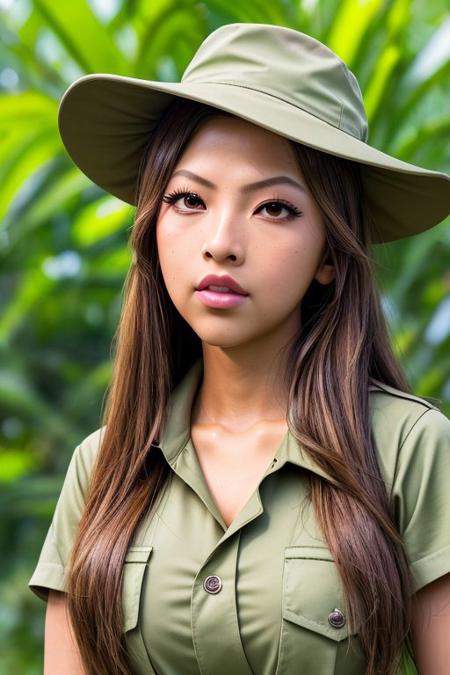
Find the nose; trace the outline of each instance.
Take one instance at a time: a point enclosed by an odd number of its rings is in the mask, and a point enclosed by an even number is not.
[[[238,233],[239,226],[236,220],[223,217],[216,227],[206,225],[206,234],[204,242],[202,246],[202,255],[207,258],[213,258],[219,261],[230,259],[235,262],[242,262],[244,255],[244,249],[242,239]]]

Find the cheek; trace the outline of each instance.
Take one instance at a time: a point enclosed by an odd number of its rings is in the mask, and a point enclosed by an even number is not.
[[[156,240],[160,265],[163,277],[170,293],[172,287],[179,286],[186,283],[184,278],[188,272],[188,262],[191,258],[189,247],[190,243],[187,237],[184,242],[182,233],[166,226],[163,227],[159,226],[156,231]]]
[[[272,302],[284,308],[297,304],[302,298],[314,277],[316,265],[316,256],[312,254],[312,250],[305,242],[291,241],[286,245],[268,248],[261,269],[265,271],[260,275],[261,285],[261,291],[264,287],[264,300],[265,304]]]

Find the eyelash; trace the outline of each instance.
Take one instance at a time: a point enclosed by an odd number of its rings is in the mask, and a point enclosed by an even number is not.
[[[258,209],[262,209],[270,204],[279,203],[289,211],[289,215],[282,218],[278,218],[274,217],[273,220],[286,220],[303,215],[304,214],[291,203],[276,196],[259,206]],[[177,189],[170,193],[162,197],[164,202],[172,205],[182,197],[189,195],[191,195],[203,202],[201,198],[197,193],[192,191],[187,188],[180,188],[182,189]]]

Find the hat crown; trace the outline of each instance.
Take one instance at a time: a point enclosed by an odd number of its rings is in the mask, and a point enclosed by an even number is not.
[[[181,82],[186,83],[204,84],[215,83],[226,84],[253,89],[278,98],[315,116],[366,143],[368,135],[368,123],[361,92],[357,79],[342,60],[328,47],[310,36],[290,28],[269,24],[233,23],[224,25],[214,31],[203,41],[185,70]]]

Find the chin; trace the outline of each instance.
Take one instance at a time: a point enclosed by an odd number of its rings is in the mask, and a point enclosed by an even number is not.
[[[242,346],[246,342],[248,338],[242,335],[237,335],[232,331],[225,335],[223,330],[219,330],[217,331],[195,331],[200,340],[207,345],[218,347],[224,349],[230,349]]]

